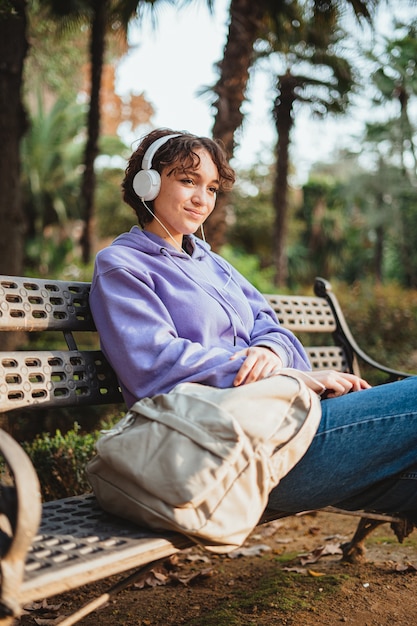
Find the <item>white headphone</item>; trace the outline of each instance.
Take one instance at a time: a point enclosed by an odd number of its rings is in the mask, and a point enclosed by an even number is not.
[[[150,145],[146,151],[143,158],[141,168],[136,174],[133,180],[132,186],[135,193],[139,196],[141,200],[150,201],[155,199],[160,192],[161,182],[160,174],[154,169],[152,169],[152,160],[159,148],[172,138],[182,136],[179,134],[170,134],[159,138]]]

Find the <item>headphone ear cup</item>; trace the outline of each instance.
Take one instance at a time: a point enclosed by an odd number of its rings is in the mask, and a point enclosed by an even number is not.
[[[161,185],[160,173],[153,169],[148,170],[140,170],[135,176],[132,185],[135,192],[142,200],[149,201],[154,200],[159,193]]]

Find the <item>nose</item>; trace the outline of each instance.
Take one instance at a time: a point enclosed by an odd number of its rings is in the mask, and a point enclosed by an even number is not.
[[[192,198],[193,203],[197,205],[208,205],[209,203],[209,196],[208,192],[204,186],[197,185],[194,189],[193,195]]]
[[[192,198],[193,203],[197,205],[200,205],[204,203],[204,193],[201,187],[197,186],[194,190]]]

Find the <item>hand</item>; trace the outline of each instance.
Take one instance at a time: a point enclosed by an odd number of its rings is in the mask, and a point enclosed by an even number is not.
[[[246,357],[234,380],[234,386],[251,383],[270,376],[278,371],[283,365],[282,360],[273,351],[268,348],[260,346],[255,346],[238,351],[231,357],[231,361],[242,356]]]
[[[308,377],[304,377],[304,382],[311,388],[317,391],[314,387],[314,381],[316,381],[322,386],[323,390],[320,394],[323,398],[329,398],[341,396],[351,392],[370,388],[371,386],[367,381],[353,374],[339,372],[332,370],[317,370],[315,371],[307,371]],[[309,379],[311,379],[309,385]]]

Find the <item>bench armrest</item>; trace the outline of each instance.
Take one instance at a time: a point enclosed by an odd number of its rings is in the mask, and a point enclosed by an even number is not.
[[[0,602],[0,618],[17,617],[20,611],[19,593],[23,579],[26,556],[39,527],[41,516],[41,498],[38,478],[29,458],[19,444],[9,435],[4,431],[0,429],[0,451],[9,469],[15,485],[2,487],[0,492],[1,544],[1,558],[0,565],[1,579]]]
[[[326,299],[333,312],[336,322],[336,329],[334,336],[335,343],[343,348],[349,361],[349,369],[355,374],[360,375],[358,359],[377,370],[387,374],[387,382],[404,379],[412,375],[410,372],[406,372],[394,369],[378,362],[368,355],[359,347],[350,330],[340,306],[329,282],[323,278],[317,277],[314,283],[314,289],[315,295]]]

